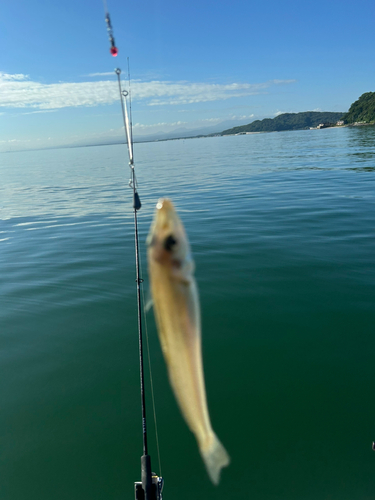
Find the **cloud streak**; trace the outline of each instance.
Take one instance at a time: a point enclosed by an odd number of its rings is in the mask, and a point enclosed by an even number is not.
[[[9,108],[32,108],[40,110],[50,110],[71,107],[88,107],[111,104],[119,99],[117,82],[113,80],[104,80],[95,82],[59,83],[46,84],[30,80],[27,75],[19,74],[12,75],[0,72],[0,107]],[[294,83],[295,80],[274,80],[257,84],[243,83],[217,84],[182,81],[177,82],[169,81],[145,81],[135,80],[131,82],[132,100],[141,101],[150,106],[175,105],[183,105],[214,101],[221,101],[236,97],[241,97],[263,93],[270,87]]]
[[[113,76],[114,74],[113,70],[112,72],[103,72],[93,73],[86,75],[89,77],[106,76]]]

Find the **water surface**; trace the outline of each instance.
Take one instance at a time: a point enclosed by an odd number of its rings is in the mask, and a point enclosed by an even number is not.
[[[204,361],[209,404],[213,426],[232,457],[231,467],[223,471],[221,486],[213,488],[206,475],[194,439],[181,418],[169,386],[151,312],[147,317],[157,409],[162,472],[165,478],[164,498],[251,498],[255,500],[367,500],[373,497],[375,455],[370,446],[375,437],[374,369],[375,235],[375,127],[362,127],[185,140],[135,145],[135,158],[142,206],[139,217],[143,272],[147,289],[145,242],[156,200],[161,196],[172,197],[185,224],[193,249],[202,308]],[[92,500],[133,498],[133,482],[140,478],[141,433],[132,206],[125,146],[95,147],[0,154],[0,402],[0,496],[2,500]],[[151,410],[149,414],[150,450],[155,471],[159,472]]]

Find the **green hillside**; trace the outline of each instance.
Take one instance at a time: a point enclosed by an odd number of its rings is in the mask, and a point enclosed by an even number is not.
[[[335,123],[342,118],[343,114],[342,112],[320,112],[306,111],[308,112],[292,113],[284,113],[272,119],[268,118],[261,120],[257,120],[247,125],[235,127],[222,132],[221,135],[229,135],[250,132],[265,132],[278,131],[295,130],[308,129],[311,127],[316,127],[322,123]]]
[[[375,92],[368,92],[361,95],[358,100],[353,103],[350,107],[348,112],[342,118],[345,123],[349,124],[357,122],[374,123],[375,121]]]

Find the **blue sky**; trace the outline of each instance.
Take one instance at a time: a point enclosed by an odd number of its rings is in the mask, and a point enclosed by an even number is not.
[[[62,2],[35,0],[15,0],[1,4],[0,19],[0,151],[83,143],[103,142],[123,135],[116,79],[113,69],[118,66],[126,73],[128,55],[130,59],[132,83],[134,132],[136,136],[170,131],[181,127],[190,129],[214,126],[231,119],[233,125],[275,115],[282,112],[296,112],[309,110],[344,111],[364,92],[375,90],[374,38],[375,4],[374,0],[340,1],[266,0],[255,2],[247,0],[192,0],[188,2],[164,0],[107,0],[119,54],[116,59],[110,55],[102,0],[66,0]]]

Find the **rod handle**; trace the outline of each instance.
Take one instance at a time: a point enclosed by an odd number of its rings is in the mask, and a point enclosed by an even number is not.
[[[148,455],[143,455],[141,458],[141,473],[142,487],[144,491],[145,500],[154,500],[152,493],[153,489],[152,488],[152,484],[151,461],[151,457]]]

